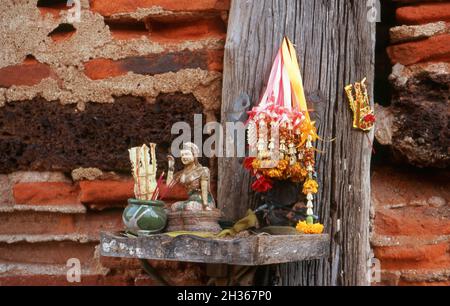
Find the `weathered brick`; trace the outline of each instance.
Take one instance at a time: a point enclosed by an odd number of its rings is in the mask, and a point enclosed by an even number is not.
[[[376,233],[373,233],[370,240],[373,247],[403,246],[408,245],[417,245],[415,246],[424,245],[432,245],[439,244],[445,242],[450,243],[450,235],[399,235],[401,236],[380,235]]]
[[[80,201],[85,204],[101,206],[107,205],[108,206],[115,206],[113,205],[125,206],[129,198],[133,198],[134,196],[133,190],[134,186],[134,180],[129,180],[125,181],[80,181],[81,194]]]
[[[381,260],[381,265],[382,269],[392,270],[417,269],[440,269],[447,268],[450,264],[449,243],[442,243],[442,244],[422,246],[424,245],[416,246],[412,245],[408,246],[390,247],[386,247],[376,248],[374,251],[375,257]]]
[[[384,269],[393,270],[406,269],[410,270],[427,269],[447,269],[450,265],[450,258],[446,257],[436,258],[432,260],[417,261],[413,260],[385,260],[381,261],[381,267]]]
[[[17,285],[22,286],[26,286],[45,285],[49,286],[54,285],[67,286],[90,285],[134,285],[134,280],[141,270],[131,271],[109,271],[98,267],[94,265],[81,265],[81,276],[80,283],[75,282],[73,283],[68,282],[67,277],[68,268],[65,263],[61,264],[23,264],[14,263],[0,263],[0,285],[5,286]]]
[[[183,69],[192,69],[199,68],[205,70],[211,70],[218,71],[222,70],[222,51],[188,51],[184,51],[167,53],[163,54],[154,54],[145,56],[129,57],[124,59],[116,60],[101,58],[94,59],[89,61],[84,64],[85,69],[84,72],[90,79],[95,80],[104,79],[124,75],[130,72],[145,75],[153,75],[171,72],[176,72]]]
[[[422,4],[411,6],[406,6],[398,8],[396,12],[397,19],[399,23],[408,24],[422,24],[430,22],[439,21],[450,21],[450,3],[442,2],[444,3],[432,3]]]
[[[401,280],[405,282],[426,283],[430,283],[445,282],[450,281],[450,271],[447,266],[447,268],[430,269],[408,270],[402,271],[401,276]]]
[[[450,182],[445,171],[427,170],[416,170],[409,168],[397,168],[384,166],[382,167],[375,167],[371,178],[372,190],[372,199],[373,203],[377,209],[386,208],[398,208],[410,206],[420,206],[419,204],[435,206],[433,204],[438,198],[445,202],[450,202]]]
[[[446,97],[448,96],[450,79],[450,64],[442,62],[436,63],[426,62],[405,67],[399,63],[395,65],[389,78],[394,88],[389,111],[395,116],[391,126],[392,136],[392,143],[391,147],[394,154],[394,158],[403,163],[407,163],[422,168],[448,168],[450,164],[450,156],[447,151],[450,146],[450,130],[448,126],[448,105]]]
[[[424,25],[414,25],[406,26],[406,25],[395,27],[390,29],[390,33],[391,43],[399,43],[424,39],[436,35],[450,33],[450,23],[446,22],[437,22],[433,23],[429,23]]]
[[[439,268],[437,269],[420,269],[398,270],[381,270],[381,278],[380,282],[376,283],[372,283],[373,286],[380,286],[378,285],[387,286],[447,286],[450,282],[450,275],[448,269]]]
[[[425,207],[418,207],[414,208],[408,208],[385,210],[377,210],[375,218],[375,233],[383,235],[391,235],[395,236],[400,235],[446,235],[450,234],[450,227],[449,208],[440,209]]]
[[[450,34],[443,34],[441,35],[434,36],[424,40],[413,42],[409,42],[388,47],[387,51],[393,64],[400,63],[403,65],[410,65],[427,61],[439,61],[450,62]]]
[[[71,204],[75,204],[79,203],[79,190],[76,185],[62,182],[37,182],[35,183],[18,183],[13,186],[13,192],[15,203],[19,204],[50,205]]]
[[[26,243],[23,242],[10,244],[0,243],[0,262],[6,263],[10,262],[25,263],[52,264],[66,264],[67,260],[71,258],[78,258],[83,266],[85,265],[93,263],[96,243],[57,242],[35,243]]]
[[[401,280],[398,284],[398,286],[433,286],[446,287],[450,286],[450,281],[442,282],[411,282],[403,281]]]
[[[125,181],[109,181],[105,180],[91,181],[80,181],[81,195],[80,201],[92,208],[100,208],[118,206],[123,206],[127,205],[127,200],[134,197],[134,179],[130,179]],[[182,185],[178,184],[168,191],[166,185],[162,185],[159,196],[164,196],[164,201],[170,203],[176,200],[184,200],[188,198],[186,190]]]
[[[432,261],[438,258],[445,257],[447,252],[449,251],[449,246],[448,242],[434,245],[414,245],[404,246],[384,247],[380,247],[375,250],[375,257],[382,260],[414,261]]]
[[[201,11],[224,10],[228,10],[230,6],[230,0],[198,0],[194,1],[182,0],[175,1],[171,0],[117,0],[113,2],[106,0],[90,0],[90,6],[91,10],[105,16],[109,16],[120,13],[126,13],[133,12],[141,8],[147,8],[158,7],[165,10],[178,11]]]
[[[136,284],[134,278],[126,273],[118,275],[82,275],[80,283],[68,283],[66,275],[49,275],[43,274],[21,275],[13,275],[4,277],[0,275],[0,286],[44,286],[42,285],[50,286],[128,286]]]
[[[62,236],[69,235],[84,237],[91,241],[98,240],[100,232],[105,231],[118,231],[123,229],[122,217],[122,210],[109,210],[101,212],[88,212],[84,214],[70,214],[26,211],[19,211],[0,214],[0,232],[3,238],[9,236],[14,237],[22,236],[30,240],[37,239],[50,241]]]
[[[226,32],[226,24],[222,18],[214,15],[215,16],[202,16],[186,18],[173,18],[169,17],[163,18],[147,18],[145,21],[123,18],[106,19],[105,22],[109,28],[114,39],[121,40],[125,40],[138,39],[142,37],[148,37],[152,42],[156,42],[168,45],[172,45],[176,43],[183,44],[190,41],[196,41],[204,39],[209,39],[222,40],[225,44]]]
[[[172,42],[181,42],[204,39],[205,38],[212,38],[225,39],[226,35],[226,25],[220,17],[214,17],[216,18],[211,18],[195,20],[191,20],[175,22],[164,22],[150,21],[151,28],[150,35],[150,40],[163,43]]]
[[[146,24],[142,21],[138,20],[120,19],[105,19],[105,23],[109,28],[111,34],[114,39],[119,40],[123,40],[138,39],[142,37],[149,37],[149,29],[147,29]]]
[[[398,286],[398,285],[400,278],[401,272],[397,271],[389,271],[383,270],[381,271],[380,272],[380,279],[374,280],[373,281],[371,285],[374,286]]]
[[[46,64],[41,63],[31,57],[26,59],[22,64],[14,65],[0,68],[0,87],[4,87],[8,88],[14,85],[19,86],[32,86],[40,83],[44,79],[48,78],[52,78],[57,79],[56,74],[52,71],[51,67]]]
[[[3,174],[2,176],[0,173],[0,206],[12,205],[14,201],[13,196],[11,190],[11,184],[8,175]]]

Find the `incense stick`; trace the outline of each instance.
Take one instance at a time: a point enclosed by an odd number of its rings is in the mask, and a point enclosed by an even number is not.
[[[162,180],[164,176],[165,172],[163,171],[159,178],[157,182],[157,186],[154,192],[153,192],[151,200],[157,200],[159,193],[160,188]]]

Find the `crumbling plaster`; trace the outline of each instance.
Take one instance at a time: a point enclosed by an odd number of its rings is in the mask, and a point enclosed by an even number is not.
[[[73,24],[76,30],[75,34],[66,40],[55,42],[47,35],[61,23],[67,22],[67,12],[62,10],[57,18],[48,12],[44,17],[37,7],[37,0],[23,1],[16,3],[10,0],[0,2],[0,39],[2,46],[0,53],[0,68],[21,63],[30,54],[40,62],[49,65],[57,75],[58,80],[48,78],[34,86],[13,86],[9,88],[0,88],[0,107],[6,102],[24,100],[29,100],[39,95],[49,101],[59,100],[63,104],[77,103],[79,111],[83,111],[85,102],[113,103],[113,96],[129,95],[144,96],[151,102],[161,93],[171,93],[175,92],[192,93],[204,107],[204,111],[208,121],[215,120],[214,113],[220,109],[221,73],[195,69],[189,69],[152,76],[137,75],[131,72],[124,76],[92,81],[83,72],[83,63],[94,58],[120,59],[125,57],[145,55],[155,53],[178,51],[186,49],[193,50],[205,48],[223,48],[223,41],[212,39],[196,41],[186,41],[180,44],[171,44],[163,45],[151,41],[151,37],[143,36],[139,39],[123,40],[114,40],[102,16],[89,10],[89,4],[87,0],[82,1],[81,21]],[[125,18],[134,18],[138,20],[155,13],[155,8],[138,10],[138,13],[125,14]],[[111,18],[120,18],[121,14]]]

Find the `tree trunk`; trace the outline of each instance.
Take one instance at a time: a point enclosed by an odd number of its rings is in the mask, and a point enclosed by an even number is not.
[[[283,36],[287,35],[296,45],[309,107],[314,110],[312,116],[316,121],[321,140],[316,145],[321,152],[317,157],[317,168],[320,190],[315,204],[316,210],[331,236],[330,258],[316,261],[287,264],[279,266],[280,284],[287,285],[368,285],[367,273],[370,249],[369,242],[370,178],[371,141],[374,133],[367,134],[352,128],[352,115],[344,91],[344,86],[367,77],[369,85],[369,96],[372,92],[374,64],[375,24],[368,21],[368,8],[365,1],[357,0],[344,1],[340,0],[263,0],[253,1],[233,0],[230,12],[228,34],[225,51],[222,114],[222,122],[229,121],[231,111],[239,97],[248,95],[253,106],[257,103],[268,77],[275,53],[280,46]],[[218,202],[228,218],[234,220],[243,216],[247,208],[255,206],[255,198],[250,189],[251,179],[242,166],[242,158],[220,158],[219,163],[219,177]]]

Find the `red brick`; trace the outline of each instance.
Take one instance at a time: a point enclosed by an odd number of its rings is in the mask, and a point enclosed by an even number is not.
[[[198,40],[206,38],[214,38],[225,39],[226,35],[226,25],[220,17],[214,18],[196,20],[191,20],[180,22],[173,22],[169,23],[163,22],[150,22],[151,28],[150,36],[152,41],[164,43],[169,42],[179,42],[193,40]]]
[[[436,171],[414,171],[404,168],[378,167],[373,170],[371,181],[372,197],[376,209],[391,206],[407,206],[422,202],[426,203],[435,196],[450,201],[450,181],[447,174]]]
[[[211,50],[207,52],[207,64],[208,70],[222,72],[223,70],[223,65],[224,51],[222,50]]]
[[[118,40],[124,40],[137,39],[143,36],[149,37],[151,41],[157,42],[165,44],[182,43],[189,41],[194,41],[204,39],[221,39],[224,43],[226,36],[226,23],[219,17],[209,17],[205,18],[198,18],[185,20],[184,18],[166,19],[161,20],[159,19],[147,20],[147,22],[124,19],[126,20],[104,20],[108,26],[113,37]]]
[[[449,243],[440,243],[442,244],[430,245],[417,245],[403,246],[383,247],[379,247],[375,249],[375,257],[381,260],[387,260],[410,261],[432,261],[437,258],[445,256],[449,249]]]
[[[94,59],[89,61],[84,64],[84,71],[87,77],[93,80],[106,79],[106,78],[115,77],[127,74],[127,70],[122,68],[121,61],[115,61],[111,59],[100,58]]]
[[[118,20],[112,19],[114,20],[105,20],[106,25],[108,25],[110,32],[114,39],[119,40],[123,40],[138,39],[144,36],[149,36],[149,29],[148,31],[145,24],[143,21],[129,20]]]
[[[96,275],[81,275],[81,283],[68,283],[66,275],[50,275],[42,274],[20,275],[0,276],[0,286],[76,286],[125,286],[134,285],[134,277],[125,273],[124,274],[104,275],[100,274]]]
[[[118,181],[99,181],[81,181],[80,184],[81,191],[81,195],[80,199],[82,203],[87,204],[95,204],[112,205],[117,204],[125,206],[128,199],[134,197],[134,180]]]
[[[53,264],[66,264],[67,260],[71,258],[78,258],[82,265],[88,265],[94,263],[94,255],[96,243],[57,242],[47,242],[45,243],[16,243],[10,244],[0,243],[0,262],[6,263],[10,262],[19,263]]]
[[[441,61],[450,62],[450,34],[444,34],[431,37],[425,40],[405,43],[388,47],[387,51],[393,64],[400,63],[403,65],[410,65],[427,61]]]
[[[90,60],[84,64],[85,73],[91,80],[97,80],[124,75],[129,72],[133,72],[137,74],[148,75],[153,75],[171,72],[176,72],[180,70],[189,68],[193,69],[198,68],[205,70],[209,69],[219,71],[222,69],[223,51],[195,51],[191,52],[186,50],[185,51],[144,56],[132,57],[116,60],[101,58]]]
[[[447,258],[441,257],[443,258],[437,258],[431,261],[425,260],[427,261],[421,261],[399,260],[387,260],[381,261],[381,266],[383,269],[394,270],[407,270],[430,269],[440,269],[444,270],[450,266],[450,258],[446,257]]]
[[[90,6],[91,10],[105,16],[110,16],[119,13],[126,13],[133,12],[140,8],[160,7],[165,10],[178,11],[201,11],[224,10],[229,10],[230,4],[230,0],[198,0],[194,1],[184,0],[179,0],[175,1],[171,0],[117,0],[113,1],[105,0],[90,0]]]
[[[394,235],[392,236],[407,235],[415,236],[422,235],[450,235],[450,218],[444,216],[448,213],[448,207],[439,208],[421,207],[411,207],[407,208],[386,210],[377,210],[375,217],[375,232],[379,235]]]
[[[14,65],[5,67],[0,69],[0,87],[4,87],[8,88],[14,85],[21,86],[31,86],[39,84],[42,80],[48,78],[52,78],[56,79],[56,75],[48,65],[39,62],[33,58],[27,58],[22,64]]]
[[[444,269],[450,267],[450,262],[449,243],[441,243],[443,244],[420,246],[410,246],[388,247],[381,247],[375,248],[374,252],[376,258],[380,259],[381,263],[381,268],[384,270],[406,270],[429,269]]]
[[[13,186],[13,194],[15,203],[20,204],[48,205],[74,204],[79,203],[79,190],[76,185],[62,182],[38,182],[34,183],[18,183]]]
[[[431,3],[427,4],[424,4],[412,6],[406,6],[398,8],[396,12],[398,22],[404,24],[423,24],[438,21],[450,21],[450,3]]]
[[[127,200],[134,197],[134,180],[129,180],[123,181],[109,181],[105,180],[89,181],[80,181],[81,195],[80,199],[83,204],[87,204],[92,208],[102,208],[112,206],[126,206]],[[168,192],[165,191],[163,186],[160,196],[165,193],[164,201],[169,204],[177,200],[184,200],[188,198],[186,190],[183,185],[176,185]]]
[[[82,235],[92,239],[99,239],[99,233],[102,231],[118,231],[123,229],[122,218],[122,209],[117,210],[111,210],[100,212],[89,212],[85,214],[69,214],[33,212],[24,212],[4,213],[0,214],[0,233],[3,235],[9,235],[14,236],[21,235],[25,235],[29,238],[38,235],[42,238],[52,239],[56,236],[67,235]]]
[[[402,280],[397,284],[400,286],[439,286],[446,287],[450,286],[450,281],[442,282],[412,282],[402,281]]]

